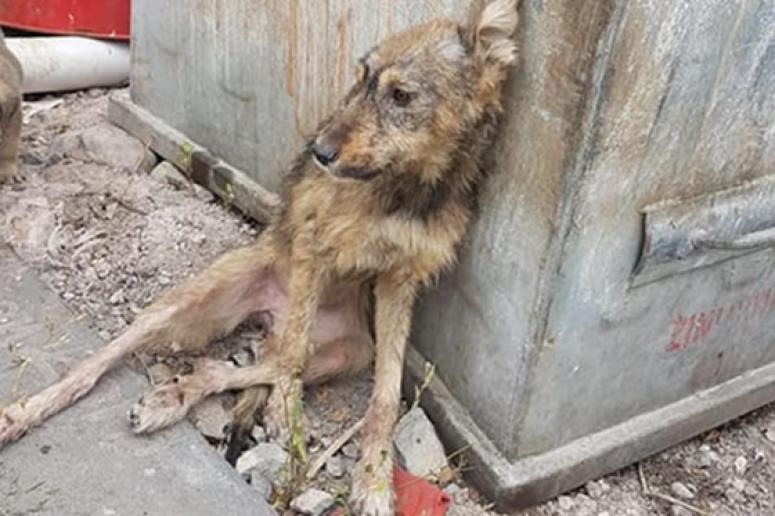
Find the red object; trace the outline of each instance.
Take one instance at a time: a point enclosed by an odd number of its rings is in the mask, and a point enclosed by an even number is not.
[[[0,25],[39,32],[66,35],[77,35],[124,40],[129,39],[130,29],[130,0],[0,0]]]
[[[451,502],[448,496],[436,486],[419,477],[414,476],[394,465],[393,479],[395,492],[395,510],[396,516],[445,516]],[[341,516],[347,513],[341,508],[332,512],[330,516]]]

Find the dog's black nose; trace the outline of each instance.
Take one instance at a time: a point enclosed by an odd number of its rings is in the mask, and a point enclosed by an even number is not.
[[[335,161],[338,157],[338,151],[330,145],[325,144],[321,144],[316,141],[312,145],[311,149],[314,155],[318,162],[324,166],[326,166]]]

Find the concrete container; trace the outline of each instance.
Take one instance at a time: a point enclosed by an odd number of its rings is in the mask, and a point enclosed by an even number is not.
[[[421,376],[424,359],[436,365],[436,376],[423,401],[452,450],[467,446],[479,485],[502,506],[528,505],[622,466],[775,399],[775,254],[772,249],[775,223],[775,27],[775,4],[767,0],[627,1],[523,0],[520,68],[508,85],[507,114],[495,152],[495,170],[480,194],[482,210],[462,250],[460,265],[424,297],[415,319],[409,376]],[[166,141],[184,136],[211,151],[204,163],[215,170],[227,163],[245,174],[222,173],[215,190],[237,177],[276,191],[281,172],[305,135],[347,87],[353,60],[387,33],[439,13],[465,19],[468,0],[365,2],[346,0],[320,2],[213,0],[180,3],[134,0],[132,100],[118,102],[116,121],[144,136],[179,164],[195,169],[184,142],[182,154]],[[256,199],[274,200],[270,192]]]

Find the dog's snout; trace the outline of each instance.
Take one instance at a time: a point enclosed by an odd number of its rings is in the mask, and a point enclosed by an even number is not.
[[[326,166],[333,162],[338,158],[339,154],[338,150],[329,144],[315,141],[312,146],[312,151],[316,160],[324,166]]]

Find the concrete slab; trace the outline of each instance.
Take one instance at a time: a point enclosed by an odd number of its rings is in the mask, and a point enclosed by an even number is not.
[[[222,514],[263,516],[276,514],[210,447],[187,422],[150,437],[139,438],[128,432],[126,410],[147,386],[145,380],[127,368],[120,368],[105,377],[89,396],[73,407],[56,416],[21,440],[0,452],[0,516],[21,515],[183,515],[188,516]],[[29,394],[58,378],[65,369],[104,343],[80,319],[68,310],[53,293],[47,290],[7,247],[0,245],[0,406]]]

